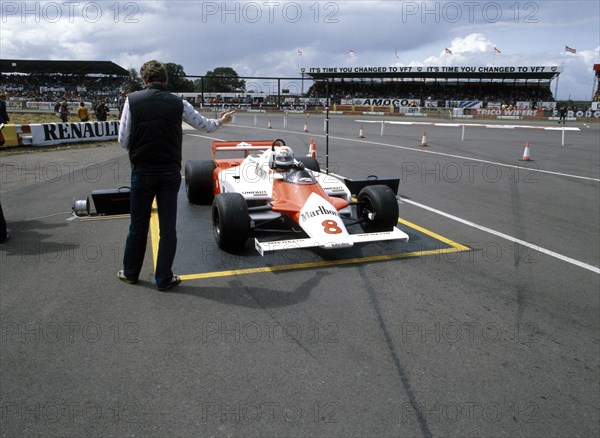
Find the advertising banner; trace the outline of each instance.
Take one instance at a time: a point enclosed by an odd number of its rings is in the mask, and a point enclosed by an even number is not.
[[[29,126],[31,131],[32,145],[37,146],[54,145],[58,144],[82,142],[97,141],[107,141],[116,140],[118,136],[119,126],[119,121],[113,120],[114,121],[96,122],[64,123],[44,124],[30,124]]]
[[[483,102],[481,101],[446,101],[446,107],[457,108],[475,109],[484,107],[483,106]]]
[[[369,106],[384,106],[407,107],[413,105],[420,106],[420,99],[413,99],[391,98],[354,98],[350,99],[341,99],[341,104],[346,105]]]

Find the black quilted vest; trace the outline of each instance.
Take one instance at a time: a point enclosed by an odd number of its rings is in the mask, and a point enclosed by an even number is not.
[[[147,173],[179,172],[181,168],[182,154],[182,120],[183,104],[181,99],[168,92],[165,87],[159,84],[148,84],[144,90],[130,94],[128,98],[131,117],[131,133],[129,145],[129,156],[134,170]]]

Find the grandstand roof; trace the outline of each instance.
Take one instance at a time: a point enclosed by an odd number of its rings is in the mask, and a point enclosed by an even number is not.
[[[125,76],[129,74],[127,70],[120,66],[110,61],[68,61],[46,60],[29,60],[7,59],[0,59],[0,73],[50,73],[73,74],[100,74]]]

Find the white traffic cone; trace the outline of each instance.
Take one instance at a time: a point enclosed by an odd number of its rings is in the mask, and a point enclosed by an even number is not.
[[[363,127],[361,124],[359,131],[358,139],[359,138],[365,138],[363,131]]]
[[[421,144],[422,147],[424,147],[428,146],[426,138],[426,133],[424,130],[423,132]]]
[[[269,119],[268,122],[267,128],[270,129],[272,129],[272,126],[271,119]]]
[[[316,159],[316,145],[313,138],[310,139],[309,147],[309,151],[307,155],[307,157],[311,157]]]
[[[524,150],[523,157],[519,160],[522,161],[533,161],[530,156],[530,146],[528,142],[527,142]]]
[[[306,121],[304,124],[304,132],[308,132],[308,125]]]

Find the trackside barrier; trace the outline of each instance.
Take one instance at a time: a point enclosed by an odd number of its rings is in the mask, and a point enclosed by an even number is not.
[[[565,146],[565,131],[580,131],[580,127],[550,126],[524,125],[518,124],[496,124],[474,123],[452,123],[442,122],[438,123],[434,122],[404,121],[383,121],[358,119],[353,121],[361,124],[368,123],[377,124],[381,124],[381,136],[384,136],[384,125],[406,125],[423,126],[446,127],[461,128],[461,140],[465,141],[465,128],[472,128],[501,129],[516,129],[552,131],[561,131],[561,144]],[[423,131],[422,146],[427,146],[425,138],[425,131]]]
[[[0,147],[23,146],[43,146],[85,142],[113,141],[117,140],[120,122],[116,120],[110,121],[66,123],[34,124],[25,124],[5,125],[2,132],[4,144],[0,139]]]

